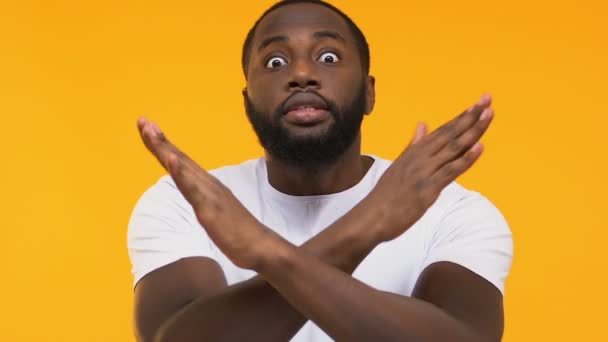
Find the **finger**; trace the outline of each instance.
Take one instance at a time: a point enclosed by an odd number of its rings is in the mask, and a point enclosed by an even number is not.
[[[436,170],[448,163],[459,158],[470,150],[474,145],[478,143],[489,127],[494,117],[494,112],[492,108],[486,108],[483,112],[479,119],[473,126],[458,137],[450,141],[439,151],[433,156],[433,169]]]
[[[196,173],[190,167],[186,167],[180,158],[174,154],[170,154],[167,159],[167,168],[176,185],[182,194],[195,210],[201,208],[204,204],[205,195],[204,195],[207,183],[204,178],[198,177]]]
[[[476,106],[484,108],[489,107],[492,103],[492,98],[490,94],[486,93],[484,93],[480,98],[477,103],[467,109],[470,110],[471,110]]]
[[[162,141],[165,140],[166,142],[166,138],[158,126],[153,124],[145,118],[143,117],[139,118],[137,123],[141,138],[147,148],[159,161],[166,169],[167,151],[168,153],[167,145],[163,146]]]
[[[429,153],[434,154],[440,150],[450,141],[458,137],[478,121],[481,115],[485,109],[490,107],[492,100],[489,94],[484,94],[478,102],[462,113],[430,134],[428,138],[427,148]]]
[[[478,142],[468,151],[459,158],[452,161],[444,165],[440,168],[431,176],[432,183],[439,188],[435,190],[440,191],[469,169],[480,157],[484,149],[482,144]]]
[[[199,167],[196,163],[184,153],[168,140],[160,128],[156,123],[148,121],[145,117],[138,120],[138,126],[143,142],[150,152],[154,155],[164,168],[168,170],[168,164],[167,164],[169,155],[173,154],[182,160],[186,167]]]
[[[219,180],[202,169],[194,170],[183,163],[183,160],[174,155],[170,155],[168,159],[168,168],[171,176],[180,192],[184,197],[192,206],[199,221],[205,226],[208,220],[213,220],[214,213],[217,213],[217,207],[212,203],[219,203],[221,196],[225,196],[225,192],[226,188]]]
[[[422,122],[417,124],[415,134],[412,140],[409,145],[413,145],[417,143],[425,136],[426,136],[427,132],[428,129],[426,124]]]
[[[411,140],[407,147],[403,150],[397,159],[399,159],[403,157],[410,149],[410,147],[418,143],[427,135],[427,131],[428,129],[426,123],[420,122],[416,125],[415,133],[414,131],[414,136]]]
[[[210,175],[194,161],[169,141],[166,138],[159,127],[153,122],[149,122],[144,118],[137,121],[145,144],[159,162],[171,175],[183,194],[193,206],[199,207],[203,205],[203,199],[210,195],[216,184],[213,182],[214,178]],[[173,159],[173,171],[170,164]]]
[[[204,204],[215,198],[223,185],[214,177],[205,170],[169,141],[166,138],[156,123],[150,122],[144,118],[138,119],[138,128],[147,147],[169,173],[182,194],[195,210],[196,213],[206,212]]]

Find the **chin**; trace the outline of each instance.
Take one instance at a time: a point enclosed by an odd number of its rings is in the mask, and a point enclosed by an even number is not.
[[[328,127],[291,127],[287,129],[289,138],[297,141],[320,140],[327,140],[329,131]]]
[[[299,139],[303,138],[308,139],[312,138],[315,139],[326,137],[329,132],[334,122],[328,119],[327,121],[317,123],[310,125],[297,125],[286,123],[282,123],[282,129],[288,133],[289,138]]]

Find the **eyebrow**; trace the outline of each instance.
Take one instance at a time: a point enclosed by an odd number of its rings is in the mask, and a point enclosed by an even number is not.
[[[315,32],[313,35],[314,38],[319,39],[328,38],[341,41],[341,42],[346,43],[346,41],[344,37],[337,32],[335,31],[318,31],[320,32]]]
[[[313,37],[318,40],[328,38],[340,41],[346,43],[345,38],[336,31],[318,31],[313,34]],[[272,44],[275,43],[288,41],[289,40],[288,36],[280,35],[278,36],[274,36],[264,39],[260,44],[257,51],[259,51]]]
[[[288,40],[287,36],[275,36],[264,39],[258,47],[258,51],[259,51],[270,45],[274,43],[287,41]]]

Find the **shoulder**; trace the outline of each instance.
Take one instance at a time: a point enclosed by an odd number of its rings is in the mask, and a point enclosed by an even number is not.
[[[200,226],[191,206],[183,196],[170,175],[164,175],[144,192],[135,205],[129,223],[129,235],[137,234],[138,230],[145,229],[146,233],[150,233],[149,223],[151,220],[162,221],[165,230],[183,231],[195,229],[199,230]],[[232,165],[210,170],[209,173],[217,178],[240,198],[239,194],[251,194],[256,181],[261,158],[247,161],[237,165]]]
[[[192,207],[182,195],[170,175],[165,175],[145,191],[135,205],[128,224],[127,239],[128,250],[135,284],[147,274],[154,270],[184,258],[193,257],[206,257],[214,260],[221,264],[220,254],[198,221]],[[230,166],[208,171],[233,191],[240,192],[247,191],[246,187],[255,184],[256,166],[256,160]]]
[[[498,209],[490,200],[480,193],[466,188],[456,182],[452,182],[442,190],[437,199],[429,209],[425,215],[427,223],[445,220],[465,219],[470,220],[492,220],[506,227],[507,225],[506,220]],[[374,176],[376,182],[388,168],[392,165],[393,161],[370,155],[375,160],[373,168]],[[437,228],[439,225],[431,225]]]
[[[496,286],[504,294],[504,283],[511,267],[513,252],[513,242],[511,230],[505,218],[500,211],[489,199],[477,192],[469,190],[456,183],[452,183],[444,189],[434,206],[434,224],[427,227],[426,236],[427,255],[425,265],[440,261],[450,261],[461,265],[480,275]]]
[[[487,224],[491,224],[510,231],[506,220],[499,209],[486,197],[480,193],[466,188],[455,182],[453,182],[445,188],[436,202],[440,207],[440,212],[441,220],[445,222],[446,220],[453,223],[458,222],[484,222]]]
[[[134,213],[149,211],[156,213],[162,213],[166,211],[176,211],[185,213],[191,211],[191,207],[181,193],[170,175],[164,175],[154,184],[147,189],[142,195],[135,206]],[[220,181],[232,191],[236,191],[255,184],[258,176],[260,159],[252,159],[239,164],[225,166],[207,171]]]
[[[470,190],[454,181],[444,188],[435,202],[427,212],[427,216],[432,216],[439,218],[449,215],[447,214],[468,215],[473,215],[481,218],[484,214],[496,216],[494,218],[504,220],[504,218],[500,212],[490,200],[478,192]],[[373,168],[375,175],[376,181],[380,178],[385,171],[392,165],[393,161],[372,155],[369,155],[375,160]]]
[[[438,222],[446,219],[453,220],[457,218],[466,219],[475,219],[479,220],[490,219],[502,224],[506,226],[506,220],[498,209],[488,198],[476,191],[470,190],[454,181],[444,188],[435,202],[429,209],[425,215],[427,220],[425,222],[429,223],[433,221]],[[392,165],[393,161],[369,154],[375,161],[372,169],[374,181],[377,182],[386,170]]]
[[[139,226],[134,223],[154,217],[164,220],[167,225],[175,229],[179,230],[177,224],[190,224],[194,218],[191,207],[180,192],[170,175],[164,175],[154,184],[144,192],[137,202],[133,210],[129,224],[129,233],[131,233]]]

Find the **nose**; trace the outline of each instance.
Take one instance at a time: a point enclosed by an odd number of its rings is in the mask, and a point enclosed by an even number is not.
[[[320,81],[319,77],[314,61],[308,60],[302,58],[292,61],[290,77],[289,76],[288,88],[291,90],[295,88],[307,89],[308,88],[320,88]]]

